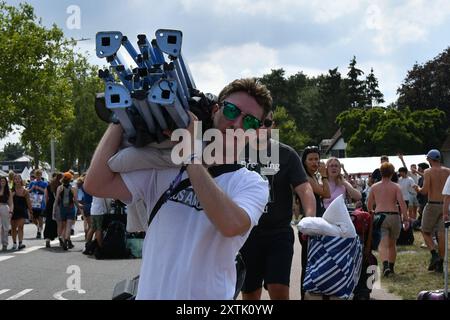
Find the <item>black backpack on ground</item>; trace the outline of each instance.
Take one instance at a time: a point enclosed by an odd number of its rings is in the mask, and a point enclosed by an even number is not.
[[[104,237],[102,243],[102,247],[98,247],[95,251],[95,255],[96,259],[125,259],[130,258],[131,252],[126,246],[126,227],[122,222],[118,221],[112,221],[108,226]]]
[[[405,245],[412,245],[414,242],[414,237],[413,228],[411,225],[406,232],[402,225],[399,238],[397,240],[396,244],[400,246]]]

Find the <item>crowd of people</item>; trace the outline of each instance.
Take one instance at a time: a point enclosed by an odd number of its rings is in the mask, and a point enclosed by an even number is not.
[[[242,299],[260,299],[263,286],[272,299],[289,299],[290,276],[293,254],[294,234],[291,226],[293,202],[299,205],[302,216],[321,216],[333,200],[343,194],[350,209],[361,208],[374,214],[390,216],[383,221],[380,251],[386,277],[394,271],[395,255],[395,240],[401,227],[401,220],[413,219],[413,225],[418,228],[416,213],[421,210],[421,199],[412,199],[412,195],[430,195],[429,169],[406,170],[399,170],[400,179],[390,164],[383,164],[366,181],[359,175],[350,178],[337,158],[329,158],[325,164],[320,159],[320,150],[316,147],[306,147],[300,157],[290,146],[279,143],[280,157],[279,171],[274,175],[264,175],[260,164],[230,171],[217,177],[211,175],[206,166],[189,161],[200,157],[194,153],[187,156],[183,168],[151,166],[149,158],[138,168],[113,171],[108,165],[108,160],[121,150],[122,128],[117,124],[111,124],[105,133],[95,153],[85,182],[87,189],[97,196],[118,198],[132,204],[143,200],[149,214],[157,203],[160,211],[149,227],[144,246],[142,267],[137,295],[137,299],[232,299],[236,277],[234,262],[236,254],[239,250],[247,268],[242,288]],[[218,103],[212,107],[214,127],[224,134],[226,129],[271,129],[277,124],[272,120],[270,91],[255,79],[238,79],[227,85],[219,95]],[[307,262],[307,236],[299,234],[302,250],[303,275]],[[181,179],[189,179],[191,184],[177,196],[173,192]],[[421,183],[418,176],[413,177],[414,184],[409,180],[408,175],[419,175],[424,170],[423,188],[415,189]],[[426,234],[426,224],[429,214],[425,207],[422,219],[422,231]],[[436,157],[431,153],[427,156],[433,168]],[[402,189],[410,188],[406,204]],[[265,146],[277,143],[269,138]],[[188,129],[194,137],[192,121]],[[249,128],[250,119],[258,126]],[[139,157],[139,152],[132,151],[132,157]],[[390,184],[390,178],[401,182]],[[442,184],[441,195],[435,201],[442,202]],[[184,278],[182,285],[175,279]],[[179,223],[179,215],[183,216],[183,223]],[[134,158],[130,163],[135,163],[140,158]],[[193,114],[190,119],[197,120]]]
[[[51,248],[51,241],[58,239],[60,247],[65,251],[74,247],[70,237],[74,234],[74,224],[78,217],[83,219],[86,243],[90,243],[93,239],[100,242],[102,235],[98,233],[101,228],[101,215],[107,213],[109,207],[105,207],[104,203],[111,203],[111,199],[97,199],[86,192],[83,187],[85,174],[78,176],[71,170],[67,172],[55,172],[47,182],[42,178],[42,169],[34,169],[30,176],[30,180],[24,181],[20,175],[10,171],[8,177],[0,177],[0,206],[2,251],[13,250],[20,250],[26,247],[23,242],[24,236],[24,224],[31,223],[36,226],[36,239],[45,239],[46,248]],[[12,246],[8,249],[10,236],[12,240]]]
[[[243,299],[260,299],[263,286],[267,290],[271,299],[288,299],[295,233],[292,227],[293,208],[299,207],[294,219],[301,217],[321,217],[334,200],[343,195],[350,210],[359,209],[384,218],[381,228],[382,238],[378,249],[383,267],[383,276],[393,274],[396,257],[396,241],[402,229],[415,228],[422,231],[426,245],[431,253],[429,270],[443,272],[443,221],[448,218],[450,190],[450,169],[441,166],[441,153],[434,149],[428,152],[427,157],[430,167],[425,163],[406,165],[400,155],[403,166],[396,171],[386,155],[381,157],[381,165],[366,180],[359,175],[349,175],[338,159],[333,157],[322,162],[319,147],[307,146],[300,155],[289,146],[268,138],[263,148],[277,144],[279,151],[279,168],[276,174],[265,175],[259,165],[239,167],[225,164],[212,166],[218,170],[191,161],[200,157],[194,153],[187,155],[183,166],[154,169],[150,167],[118,172],[111,170],[108,162],[121,148],[123,130],[119,124],[110,124],[95,152],[87,175],[82,175],[72,185],[73,173],[68,172],[55,174],[49,184],[43,181],[41,171],[35,170],[35,179],[25,186],[20,175],[0,180],[0,212],[2,219],[2,242],[4,251],[8,244],[8,222],[10,218],[13,249],[23,249],[23,226],[25,219],[31,219],[37,228],[37,238],[41,237],[42,229],[48,246],[57,236],[64,250],[71,249],[70,230],[78,212],[82,214],[86,227],[86,254],[93,254],[89,244],[94,241],[101,246],[102,216],[108,209],[109,199],[119,199],[132,208],[144,204],[132,214],[142,216],[144,221],[152,214],[144,246],[137,299],[233,299],[236,288],[236,255],[239,251],[247,268],[241,290]],[[212,110],[214,127],[225,135],[226,129],[265,129],[269,131],[277,126],[272,117],[272,98],[267,88],[256,80],[251,78],[235,80],[224,88]],[[299,231],[298,235],[302,248],[302,282],[308,260],[308,237]],[[194,122],[195,116],[190,114],[192,121],[188,128],[195,145]],[[190,181],[182,191],[176,189],[183,179]],[[438,248],[432,239],[436,232]]]

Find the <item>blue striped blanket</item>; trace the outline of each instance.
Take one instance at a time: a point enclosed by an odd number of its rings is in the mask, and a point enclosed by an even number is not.
[[[313,236],[309,238],[308,249],[308,259],[303,287],[306,292],[325,295],[330,295],[345,299],[351,299],[353,291],[358,282],[360,276],[362,260],[362,246],[358,237],[352,238],[346,238],[327,236]]]

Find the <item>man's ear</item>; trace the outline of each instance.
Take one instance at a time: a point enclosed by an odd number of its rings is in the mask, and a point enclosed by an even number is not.
[[[218,104],[217,103],[213,105],[211,111],[211,119],[213,119],[215,115],[215,114],[220,108]]]

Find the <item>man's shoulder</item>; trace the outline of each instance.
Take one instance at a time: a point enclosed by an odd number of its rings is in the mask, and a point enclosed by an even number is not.
[[[288,153],[294,153],[298,155],[298,154],[294,149],[294,148],[288,145],[278,141],[275,141],[277,142],[273,142],[279,145],[280,151],[282,150]]]

